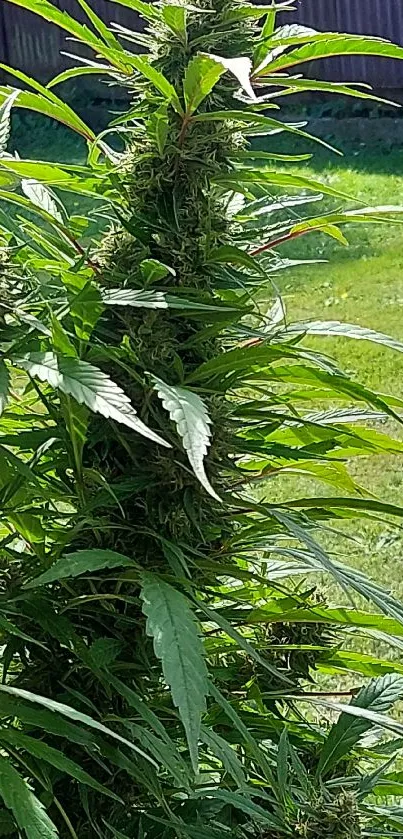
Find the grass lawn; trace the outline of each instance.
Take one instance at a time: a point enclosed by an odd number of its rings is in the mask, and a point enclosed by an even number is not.
[[[348,249],[324,235],[311,234],[281,248],[280,255],[296,258],[317,258],[329,260],[327,265],[305,266],[276,275],[276,281],[285,302],[289,320],[342,320],[373,328],[403,340],[403,225],[389,224],[380,226],[358,225],[346,230],[350,243]],[[270,149],[286,152],[306,151],[315,152],[314,160],[292,167],[293,171],[324,181],[372,206],[403,203],[403,151],[391,143],[391,137],[385,138],[385,146],[374,145],[344,148],[344,158],[312,145],[296,149],[295,138],[284,135],[270,139]],[[403,598],[403,531],[388,524],[355,523],[350,532],[356,541],[344,540],[342,546],[346,556],[340,556],[340,541],[329,538],[329,550],[337,548],[339,557],[366,570],[370,575],[392,588],[393,592]],[[333,355],[343,369],[371,388],[403,397],[403,355],[379,346],[349,339],[311,338],[307,343]],[[31,116],[17,117],[15,123],[15,146],[21,155],[30,158],[81,162],[85,155],[85,144],[71,133]],[[362,460],[353,467],[357,480],[382,499],[403,505],[403,462],[401,458],[388,456]],[[325,485],[299,479],[282,478],[267,486],[267,497],[332,494]],[[403,438],[403,429],[388,423],[388,432]],[[332,139],[338,146],[343,134],[343,122],[340,120],[340,136]],[[321,212],[321,204],[316,204],[307,209]]]
[[[403,225],[388,224],[383,226],[357,225],[344,230],[350,242],[348,249],[324,235],[311,234],[281,248],[281,255],[296,258],[328,259],[330,264],[296,268],[291,272],[277,275],[277,283],[284,300],[289,320],[339,320],[366,326],[403,340]],[[372,206],[380,205],[403,204],[403,150],[363,146],[357,149],[346,148],[344,158],[321,152],[312,161],[293,167],[293,171],[322,180]],[[387,524],[375,524],[362,521],[346,528],[355,541],[343,540],[341,548],[345,555],[340,556],[340,541],[329,537],[327,546],[331,551],[337,546],[339,558],[359,567],[384,584],[391,587],[395,595],[403,598],[403,531]],[[358,380],[375,390],[403,397],[403,355],[380,346],[350,339],[310,338],[306,343],[336,358],[340,366]],[[371,459],[364,458],[354,464],[353,471],[357,481],[382,499],[403,505],[403,459],[398,456],[379,456]],[[286,480],[281,485],[281,494],[304,495],[308,494],[336,494],[324,485],[302,480]],[[391,435],[403,438],[403,428],[389,421],[386,428]],[[321,205],[311,205],[316,213]],[[341,136],[344,127],[340,121]]]

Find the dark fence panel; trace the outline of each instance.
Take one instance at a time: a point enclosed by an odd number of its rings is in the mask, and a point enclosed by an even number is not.
[[[68,40],[68,35],[62,30],[32,13],[0,0],[0,61],[19,69],[43,81],[47,81],[59,72],[75,63],[60,53],[69,52],[75,54],[85,54],[89,57],[94,57],[73,40]],[[134,30],[141,29],[140,17],[134,12],[108,0],[88,0],[98,15],[108,23],[113,21]],[[53,4],[88,25],[88,19],[76,0],[53,0]]]
[[[66,41],[66,35],[55,26],[47,23],[31,13],[0,0],[0,61],[22,69],[28,73],[45,81],[72,63],[59,53],[64,50],[78,53],[79,47],[73,42]],[[295,0],[296,11],[283,15],[282,22],[298,22],[323,30],[378,35],[403,44],[403,0]],[[314,63],[306,70],[311,76],[333,80],[365,81],[377,88],[403,88],[403,61],[394,61],[369,57],[342,57]],[[92,5],[105,21],[115,21],[132,29],[139,28],[139,18],[135,13],[107,0],[92,0]],[[54,0],[55,5],[80,18],[83,13],[76,0]]]

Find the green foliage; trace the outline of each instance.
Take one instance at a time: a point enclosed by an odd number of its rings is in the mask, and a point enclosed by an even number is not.
[[[146,632],[153,638],[155,655],[161,660],[165,679],[171,690],[173,703],[178,709],[186,731],[192,763],[196,772],[198,764],[197,754],[202,714],[206,711],[205,697],[209,690],[207,669],[203,657],[203,649],[198,634],[190,605],[184,596],[174,588],[150,574],[145,574],[142,581],[141,597],[143,601],[143,610],[147,618]]]
[[[134,565],[133,560],[109,550],[94,549],[92,550],[83,550],[76,553],[69,554],[59,559],[46,571],[38,577],[31,581],[25,584],[25,588],[34,588],[59,580],[79,576],[86,573],[98,571],[107,568],[130,566]]]
[[[31,791],[27,783],[5,757],[0,757],[0,793],[6,807],[12,811],[19,829],[24,832],[28,839],[57,839],[58,833],[56,828],[49,818],[43,805]]]
[[[324,777],[339,760],[355,746],[365,732],[371,728],[371,722],[362,718],[351,717],[347,714],[341,714],[338,720],[333,726],[329,733],[320,756],[318,767],[318,773]],[[360,691],[352,701],[353,706],[377,712],[388,711],[401,697],[403,689],[403,681],[399,676],[388,675],[379,679],[372,681]]]
[[[211,486],[204,469],[204,458],[206,457],[210,442],[210,419],[203,401],[197,394],[183,388],[173,387],[168,385],[160,379],[154,376],[155,387],[160,398],[170,417],[176,424],[178,432],[181,437],[191,465],[196,476],[202,485],[211,496],[220,502],[219,497]]]
[[[346,519],[401,519],[402,509],[370,496],[348,472],[352,457],[402,452],[402,443],[374,426],[388,417],[400,421],[401,399],[372,391],[341,371],[329,357],[304,346],[305,335],[344,336],[402,350],[400,342],[372,330],[331,320],[288,324],[283,302],[274,294],[276,272],[310,261],[282,259],[280,245],[314,231],[345,244],[344,225],[402,221],[401,206],[364,207],[328,182],[274,169],[276,162],[296,163],[307,156],[278,154],[277,133],[313,140],[301,123],[289,124],[266,114],[285,95],[308,88],[372,99],[371,91],[289,76],[287,69],[323,56],[358,53],[403,58],[403,49],[379,39],[324,33],[293,26],[276,29],[276,6],[257,6],[238,0],[198,0],[194,5],[118,0],[147,19],[148,29],[138,33],[105,24],[84,0],[78,0],[88,23],[81,23],[46,0],[8,0],[56,24],[102,59],[64,72],[45,87],[15,68],[8,71],[24,88],[0,87],[0,210],[0,492],[2,511],[0,553],[3,575],[0,609],[2,683],[0,687],[0,835],[33,839],[203,839],[358,838],[369,835],[395,836],[400,833],[402,723],[388,713],[402,697],[402,664],[375,656],[358,639],[375,637],[401,650],[403,630],[403,606],[382,586],[325,552],[320,535]],[[63,123],[88,141],[88,163],[77,165],[25,160],[7,153],[11,108],[29,108]],[[52,90],[55,85],[82,72],[99,73],[128,89],[132,104],[99,138]],[[277,499],[281,477],[302,474],[333,486],[338,496]],[[331,575],[350,606],[326,604],[312,575]],[[341,702],[331,693],[340,670],[349,675]],[[311,211],[324,194],[331,205],[326,213]],[[254,149],[254,136],[266,136],[266,151]],[[137,42],[144,52],[132,54],[121,43]],[[351,603],[351,592],[359,594],[365,609]],[[83,206],[80,216],[71,211],[72,199]],[[320,673],[331,679],[326,691]]]

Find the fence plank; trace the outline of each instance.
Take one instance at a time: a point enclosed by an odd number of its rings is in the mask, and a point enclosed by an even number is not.
[[[60,53],[64,50],[75,52],[79,49],[75,43],[66,41],[66,36],[57,27],[42,20],[31,13],[0,0],[0,60],[20,68],[45,82],[72,62]],[[296,11],[283,16],[283,22],[300,22],[321,30],[353,32],[378,35],[403,44],[403,0],[296,0]],[[317,62],[307,69],[310,75],[330,80],[365,81],[377,88],[403,88],[403,61],[393,61],[368,57],[347,57],[328,59],[321,64]],[[106,22],[115,21],[131,29],[140,29],[141,23],[136,13],[107,0],[89,0],[97,12]],[[52,0],[57,6],[82,19],[84,14],[76,0]]]

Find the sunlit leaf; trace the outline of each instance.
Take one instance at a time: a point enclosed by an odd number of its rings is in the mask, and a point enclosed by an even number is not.
[[[321,750],[317,772],[324,777],[360,739],[365,732],[372,727],[371,721],[367,719],[354,718],[342,713],[338,720],[332,727]],[[403,678],[394,674],[390,674],[370,682],[353,698],[351,703],[354,707],[367,709],[379,713],[383,713],[389,710],[393,705],[403,694]]]
[[[159,70],[154,67],[144,58],[140,56],[136,56],[132,55],[130,58],[130,64],[140,73],[152,83],[155,87],[180,115],[182,112],[182,107],[174,87]]]
[[[4,100],[0,108],[0,156],[7,151],[7,146],[10,135],[11,127],[11,110],[19,94],[19,91],[15,90]]]
[[[159,12],[157,7],[153,3],[144,2],[144,0],[113,0],[111,1],[126,7],[138,13],[143,17],[148,20],[153,21],[159,16]]]
[[[192,114],[196,111],[200,104],[213,89],[225,70],[224,66],[214,58],[203,54],[199,54],[192,59],[188,65],[186,71],[183,84],[184,96],[187,114]]]
[[[250,79],[252,70],[252,60],[248,57],[242,56],[238,58],[232,58],[228,59],[210,54],[208,55],[215,60],[238,80],[241,87],[250,98],[252,100],[256,99],[255,93],[252,87]]]
[[[264,69],[264,75],[284,70],[306,62],[333,56],[348,55],[359,55],[380,56],[397,59],[403,59],[403,48],[384,40],[361,36],[347,35],[336,33],[319,33],[318,37],[308,33],[309,43],[275,58]],[[285,43],[292,43],[292,39],[284,38]],[[279,38],[277,42],[273,42],[273,46],[282,42]],[[257,71],[262,74],[261,70]]]
[[[211,431],[210,427],[211,423],[204,401],[195,393],[185,388],[170,386],[157,377],[153,377],[155,388],[162,403],[169,414],[172,421],[176,423],[177,429],[182,441],[190,463],[197,478],[209,494],[221,503],[221,500],[211,485],[205,471],[204,461],[210,445]]]
[[[16,366],[25,370],[31,375],[71,396],[80,404],[84,404],[91,410],[126,426],[161,445],[168,446],[165,441],[138,419],[136,412],[123,390],[117,385],[104,373],[87,362],[67,356],[57,356],[52,353],[33,353],[15,360]]]
[[[64,219],[60,208],[59,201],[49,188],[35,180],[31,179],[22,179],[21,186],[24,194],[31,200],[33,204],[43,209],[58,221],[63,223]]]
[[[343,337],[352,338],[358,340],[365,340],[383,345],[403,353],[403,343],[393,338],[371,329],[366,328],[358,325],[340,322],[341,321],[311,321],[313,322],[291,324],[287,329],[288,335],[293,333],[337,337]]]
[[[187,38],[186,33],[186,8],[180,5],[171,5],[167,4],[162,7],[162,16],[166,25],[182,42],[186,43]]]
[[[97,53],[108,59],[123,69],[126,67],[121,55],[125,56],[122,50],[111,49],[84,24],[79,23],[76,19],[47,0],[6,0],[15,5],[28,9],[46,20],[55,24],[88,46],[93,48]]]

